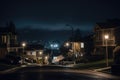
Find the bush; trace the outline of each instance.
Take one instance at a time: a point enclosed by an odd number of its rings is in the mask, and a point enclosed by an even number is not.
[[[115,64],[111,66],[111,70],[112,74],[116,75],[120,75],[120,64],[118,65],[119,64]]]
[[[81,59],[76,61],[76,63],[87,63],[88,61],[89,60],[85,58],[81,58]]]
[[[22,59],[21,58],[20,56],[12,55],[9,54],[5,56],[7,57],[4,58],[4,62],[8,64],[12,64],[16,65],[17,64],[21,64],[18,62]]]
[[[87,56],[86,59],[88,59],[89,62],[99,61],[105,59],[105,56],[103,55],[90,55],[92,56]]]

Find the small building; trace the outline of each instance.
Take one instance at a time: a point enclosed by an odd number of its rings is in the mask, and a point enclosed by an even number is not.
[[[6,54],[8,54],[9,52],[13,52],[16,51],[14,52],[19,51],[17,50],[21,47],[18,46],[17,37],[17,33],[16,32],[15,25],[11,22],[9,23],[7,23],[9,24],[4,27],[0,27],[0,58],[4,58]]]
[[[94,38],[94,42],[95,46],[94,44],[95,49],[94,50],[94,54],[105,54],[105,47],[108,47],[108,51],[109,55],[112,55],[113,57],[113,49],[115,48],[116,44],[116,38],[119,36],[115,36],[116,29],[119,27],[120,27],[120,20],[118,19],[114,19],[110,20],[105,21],[107,22],[100,23],[96,23],[94,30],[95,33]],[[106,41],[105,36],[105,35],[109,35],[107,36],[108,38]]]
[[[72,44],[72,51],[76,56],[76,58],[79,54],[79,56],[83,56],[84,52],[84,43],[82,42],[71,42]]]
[[[70,57],[74,59],[79,61],[81,56],[82,58],[85,53],[84,50],[84,42],[75,41],[77,42],[70,41],[72,42],[65,42],[65,45],[63,45],[67,48],[69,48],[69,52],[67,53],[68,57]]]
[[[44,62],[45,57],[46,57],[44,53],[44,46],[43,45],[33,44],[31,45],[27,45],[25,48],[25,57],[30,60],[33,61],[37,62],[38,63],[43,64]]]

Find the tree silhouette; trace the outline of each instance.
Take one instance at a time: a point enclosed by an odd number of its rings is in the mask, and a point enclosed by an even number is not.
[[[74,42],[78,42],[82,41],[82,36],[81,31],[78,27],[74,32],[74,33],[70,38],[69,40]]]
[[[13,33],[16,33],[15,26],[14,22],[11,21],[7,23],[8,30]]]

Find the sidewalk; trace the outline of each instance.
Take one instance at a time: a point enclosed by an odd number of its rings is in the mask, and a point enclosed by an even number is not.
[[[112,74],[111,71],[111,67],[105,67],[103,68],[93,69],[92,71],[96,72],[100,72],[108,74]]]
[[[7,73],[13,71],[17,69],[19,69],[23,67],[26,67],[26,65],[18,65],[20,66],[16,65],[10,65],[4,64],[0,64],[0,74],[2,74]]]
[[[9,69],[15,67],[14,65],[2,64],[0,64],[0,71],[5,71],[3,70]]]
[[[105,67],[103,68],[95,69],[92,71],[98,71],[96,72],[108,70],[112,68],[110,67]]]

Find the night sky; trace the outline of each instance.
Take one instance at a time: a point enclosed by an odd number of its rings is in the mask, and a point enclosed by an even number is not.
[[[29,27],[36,28],[55,29],[68,29],[68,26],[65,25],[68,24],[74,27],[75,28],[79,28],[83,30],[92,30],[95,25],[95,23],[100,21],[105,21],[106,19],[119,18],[120,18],[120,0],[42,0],[44,1],[40,0],[0,0],[0,23],[1,27],[3,24],[4,26],[7,21],[13,21],[16,25],[17,28]]]

